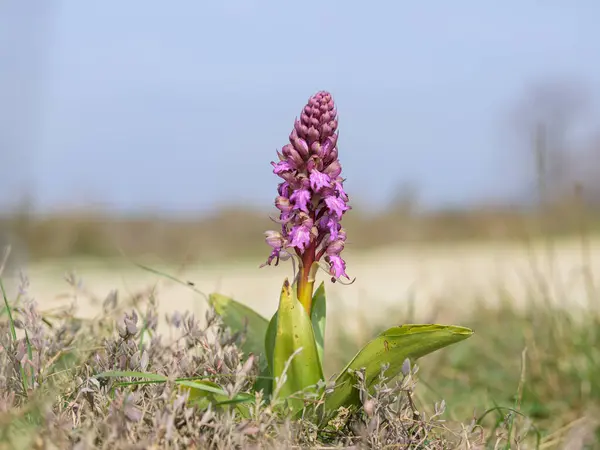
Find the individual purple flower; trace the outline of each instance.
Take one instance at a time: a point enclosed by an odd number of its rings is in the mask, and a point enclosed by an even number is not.
[[[327,255],[327,258],[329,261],[331,269],[330,270],[331,275],[336,278],[340,278],[343,276],[348,277],[345,271],[346,265],[344,260],[337,254]]]
[[[280,212],[277,222],[281,224],[281,232],[268,232],[266,240],[273,250],[266,264],[279,263],[279,254],[295,253],[300,261],[300,275],[298,279],[298,297],[310,314],[313,284],[309,275],[314,263],[322,259],[329,264],[329,271],[334,281],[342,276],[347,278],[346,265],[340,254],[344,248],[346,234],[340,223],[345,212],[351,209],[348,203],[349,199],[343,187],[344,180],[340,177],[342,169],[338,156],[338,128],[337,111],[331,94],[322,90],[310,98],[295,122],[287,144],[278,152],[279,162],[272,162],[273,172],[283,180],[278,186],[278,195],[274,203]]]
[[[312,171],[309,177],[310,185],[314,192],[319,192],[323,188],[331,186],[331,178],[327,174],[319,172],[315,167]]]
[[[297,225],[291,230],[290,235],[291,239],[290,246],[294,247],[303,252],[310,243],[311,235],[311,229],[304,225]]]
[[[333,214],[339,219],[341,219],[343,214],[349,208],[341,197],[329,196],[325,198],[325,203],[329,211]]]
[[[281,233],[274,231],[265,231],[265,240],[269,246],[271,246],[272,250],[271,254],[268,259],[266,264],[270,265],[275,258],[278,262],[280,258],[280,254],[287,244],[287,240],[283,237]]]
[[[302,211],[309,214],[308,206],[311,198],[311,193],[309,189],[304,188],[300,188],[292,193],[290,199],[294,204],[294,209]]]
[[[284,196],[281,195],[276,198],[275,202],[275,206],[283,213],[290,213],[293,208],[291,204],[290,199]]]
[[[341,224],[334,218],[327,214],[324,214],[319,223],[320,229],[325,234],[329,233],[329,241],[332,241],[338,238],[338,233],[341,228]]]
[[[284,172],[293,170],[294,166],[289,161],[283,160],[277,163],[271,162],[274,167],[274,173],[279,175],[280,174]]]

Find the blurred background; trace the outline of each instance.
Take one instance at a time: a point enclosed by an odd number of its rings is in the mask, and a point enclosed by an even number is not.
[[[23,2],[7,1],[0,4],[0,202],[3,241],[12,241],[14,258],[32,261],[63,257],[149,256],[175,262],[266,258],[268,251],[261,234],[269,226],[277,180],[269,163],[285,143],[294,121],[309,96],[321,89],[332,91],[340,112],[340,156],[354,210],[346,218],[350,249],[374,248],[392,243],[476,239],[513,239],[535,231],[541,203],[554,219],[545,223],[551,233],[568,234],[580,226],[580,215],[565,214],[565,209],[583,211],[593,220],[600,205],[600,129],[595,104],[600,88],[600,32],[596,24],[600,6],[591,1],[579,1],[576,9],[561,2],[403,2],[383,2],[367,9],[361,2],[305,2],[301,5],[253,0],[228,0],[220,2],[84,2],[49,0]]]
[[[542,431],[545,448],[594,448],[574,445],[581,436],[600,438],[600,313],[594,256],[600,249],[600,116],[596,105],[600,94],[600,2],[581,0],[573,4],[555,1],[379,1],[282,2],[254,0],[224,0],[213,2],[11,0],[0,2],[0,249],[10,244],[12,250],[2,277],[27,267],[33,297],[44,306],[64,306],[71,298],[87,316],[116,287],[134,300],[153,298],[156,278],[114,265],[125,257],[176,273],[200,289],[234,296],[269,317],[275,309],[283,276],[291,275],[290,265],[257,269],[270,253],[262,233],[270,228],[278,180],[271,167],[309,96],[322,89],[332,92],[339,110],[339,153],[353,210],[346,214],[348,274],[357,280],[351,287],[328,283],[328,372],[338,370],[374,333],[394,324],[416,321],[451,323],[474,327],[475,335],[463,345],[437,353],[423,362],[419,400],[429,406],[443,398],[448,402],[450,419],[464,424],[490,408],[496,412],[490,429],[506,428],[505,408],[523,412]],[[161,312],[205,305],[194,292],[162,290]],[[67,268],[77,268],[86,283],[74,276],[62,277]],[[578,323],[571,315],[586,310]]]

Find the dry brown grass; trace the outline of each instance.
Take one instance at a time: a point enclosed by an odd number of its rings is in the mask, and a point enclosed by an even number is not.
[[[479,428],[474,426],[456,431],[447,428],[440,418],[444,411],[444,404],[435,404],[432,415],[419,411],[412,398],[416,382],[416,368],[407,371],[402,379],[393,381],[383,377],[374,392],[368,393],[358,374],[357,384],[364,406],[356,410],[341,410],[329,423],[321,424],[308,406],[301,418],[292,420],[280,399],[264,400],[260,394],[251,395],[250,388],[257,373],[257,362],[242,354],[238,345],[243,336],[225,329],[212,310],[203,319],[188,313],[175,313],[167,317],[168,332],[162,335],[158,330],[157,298],[150,292],[140,308],[132,306],[131,300],[120,303],[117,296],[111,294],[102,303],[102,315],[94,320],[82,320],[69,308],[51,313],[43,312],[24,294],[10,304],[5,296],[5,306],[0,311],[0,449],[138,449],[327,448],[418,448],[427,449],[462,448],[482,442]],[[254,403],[227,405],[202,392],[176,385],[178,379],[210,381],[227,392],[231,400],[244,393],[254,399]],[[165,376],[169,380],[159,383],[141,381],[131,374],[110,375],[116,371],[133,371]]]

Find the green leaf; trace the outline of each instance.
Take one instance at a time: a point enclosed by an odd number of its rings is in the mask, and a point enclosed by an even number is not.
[[[262,390],[266,399],[271,396],[273,385],[273,357],[275,345],[275,341],[277,330],[277,311],[272,317],[268,325],[265,336],[264,347],[264,352],[267,366],[262,369],[259,376],[254,385],[254,390],[258,391]]]
[[[277,312],[276,312],[269,323],[265,337],[265,353],[269,368],[273,371],[273,361],[275,349],[275,345],[277,332]]]
[[[198,392],[210,393],[215,395],[221,401],[228,399],[228,394],[217,384],[213,382],[205,380],[178,380],[175,384],[185,387],[193,389],[196,397],[199,396]]]
[[[165,376],[158,374],[149,373],[132,371],[107,371],[95,375],[95,378],[118,378],[125,377],[140,378],[157,382],[166,382],[168,378]]]
[[[407,358],[413,362],[419,358],[440,349],[468,338],[474,333],[471,329],[457,326],[432,325],[404,325],[390,328],[382,333],[363,347],[340,374],[335,381],[335,387],[333,393],[326,398],[325,405],[326,412],[333,412],[341,406],[347,407],[360,404],[358,391],[354,386],[354,378],[349,371],[364,368],[366,385],[370,388],[376,383],[381,371],[382,365],[388,363],[389,367],[387,374],[390,378],[396,376],[401,372],[403,363]]]
[[[230,399],[227,393],[217,384],[213,382],[205,380],[195,380],[180,380],[175,383],[179,385],[189,392],[188,402],[196,403],[202,408],[207,407],[210,402],[215,406],[228,408],[230,406],[234,406],[239,413],[245,418],[249,418],[250,414],[248,408],[243,404],[254,402],[255,398],[252,394],[240,393]]]
[[[289,397],[293,394],[297,394],[309,387],[318,383],[323,377],[322,367],[319,358],[311,321],[302,304],[298,301],[295,286],[291,286],[286,278],[282,289],[277,316],[277,324],[273,360],[274,376],[278,378],[273,381],[274,391],[276,391],[278,382],[280,383],[279,395],[285,398]],[[301,410],[304,402],[299,398],[289,398],[291,407],[295,411]],[[285,383],[282,378],[285,373]]]
[[[130,371],[108,371],[95,375],[95,378],[122,378],[126,377],[133,378],[140,378],[146,381],[155,382],[165,382],[169,379],[163,375],[150,373]],[[209,381],[203,380],[176,379],[175,382],[180,385],[191,387],[215,394],[221,395],[227,397],[227,393],[215,383]]]
[[[248,403],[253,403],[256,396],[245,393],[239,393],[230,399],[227,393],[217,384],[208,380],[196,379],[194,380],[177,380],[176,384],[182,387],[189,392],[188,402],[195,403],[201,408],[206,408],[209,404],[213,404],[216,408],[223,408],[228,409],[231,405],[239,412],[242,417],[250,419],[250,411],[246,405]]]
[[[215,293],[209,295],[209,303],[221,317],[226,325],[234,331],[245,331],[245,340],[241,347],[247,357],[250,353],[260,357],[260,367],[261,371],[267,367],[267,363],[264,352],[264,343],[269,321],[250,308],[228,297]]]
[[[226,396],[218,395],[201,390],[196,389],[188,386],[184,386],[183,392],[188,392],[188,405],[193,405],[197,406],[201,410],[207,409],[211,404],[214,405],[227,398]]]
[[[323,281],[316,291],[313,297],[311,315],[311,320],[320,361],[322,366],[323,364],[325,335],[326,317],[326,299],[324,283]]]
[[[175,384],[183,387],[190,391],[190,395],[189,400],[196,402],[205,399],[212,403],[219,405],[236,404],[254,402],[254,396],[246,393],[240,393],[230,400],[229,394],[216,383],[206,380],[194,378],[188,379],[179,378],[175,380]],[[143,372],[129,371],[107,371],[95,375],[95,379],[104,378],[139,378],[143,379],[133,382],[119,383],[122,385],[138,385],[154,383],[163,383],[169,380],[163,375]],[[248,412],[238,407],[238,410],[243,413]]]
[[[200,397],[204,397],[208,394],[212,394],[217,401],[223,404],[233,403],[237,403],[245,401],[254,400],[254,396],[249,394],[238,394],[235,399],[230,399],[226,392],[216,383],[212,381],[199,379],[193,379],[189,380],[177,380],[176,384],[190,389],[190,401]]]
[[[259,372],[259,375],[254,382],[252,390],[255,392],[263,391],[264,398],[266,399],[270,398],[272,392],[273,378],[272,371],[268,366]]]

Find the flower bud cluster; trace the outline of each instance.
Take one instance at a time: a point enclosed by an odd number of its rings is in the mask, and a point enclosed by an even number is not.
[[[273,250],[266,263],[270,265],[275,260],[276,266],[283,253],[293,249],[304,263],[318,261],[322,258],[329,264],[330,274],[336,279],[343,276],[347,277],[345,263],[340,255],[345,246],[346,234],[340,223],[344,213],[350,209],[348,205],[348,196],[344,190],[337,145],[338,137],[337,130],[338,126],[337,113],[334,102],[330,93],[322,91],[311,97],[301,113],[300,118],[296,120],[287,145],[278,153],[279,162],[272,162],[273,172],[283,180],[278,186],[278,195],[275,200],[275,205],[280,211],[279,221],[282,232],[266,231],[266,241]]]

